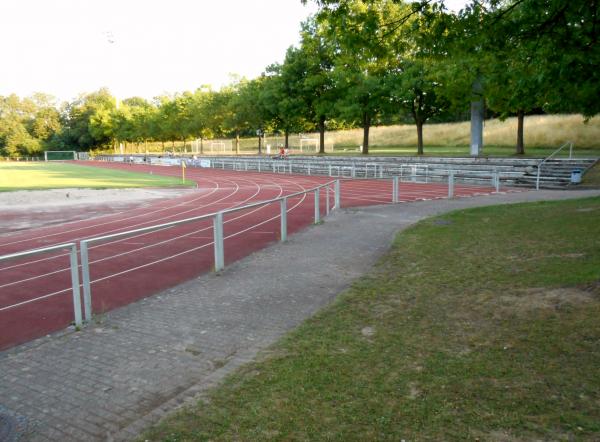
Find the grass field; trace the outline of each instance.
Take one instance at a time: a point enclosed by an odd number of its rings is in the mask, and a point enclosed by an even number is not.
[[[496,441],[545,440],[600,441],[600,222],[600,197],[586,200],[482,208],[460,211],[424,221],[398,235],[391,249],[370,274],[359,280],[334,303],[298,328],[261,356],[261,361],[245,366],[194,408],[185,409],[141,437],[150,441],[233,440],[471,440]]]
[[[182,186],[181,178],[168,177],[83,166],[67,163],[30,162],[26,163],[10,162],[0,162],[0,191],[33,190],[64,188],[92,188],[96,189],[109,188],[158,187],[171,187]],[[185,186],[191,186],[195,184],[190,181],[186,181]]]

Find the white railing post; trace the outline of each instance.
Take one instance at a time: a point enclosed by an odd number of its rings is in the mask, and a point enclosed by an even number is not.
[[[536,181],[536,190],[539,190],[540,178],[541,168],[541,164],[539,164],[538,167]]]
[[[289,164],[289,174],[292,174],[292,163],[290,159]]]
[[[496,193],[499,193],[500,189],[500,174],[497,170],[494,174],[494,178],[495,190]]]
[[[329,177],[333,176],[332,175],[332,166],[330,163],[328,166],[329,171],[328,174],[329,172]]]
[[[574,142],[570,142],[569,145],[570,146],[569,149],[569,159],[572,159],[573,143]]]
[[[314,192],[315,207],[314,208],[314,223],[317,224],[320,222],[320,209],[319,205],[320,199],[320,190],[318,187]]]
[[[223,270],[224,266],[224,251],[223,228],[223,216],[222,212],[217,212],[213,219],[214,241],[215,272]]]
[[[80,242],[80,251],[82,271],[83,294],[84,308],[85,318],[86,322],[91,321],[92,317],[91,285],[90,282],[89,259],[88,248],[88,242],[84,240]]]
[[[338,178],[336,181],[335,179],[334,190],[334,205],[335,209],[339,209],[341,208],[340,197],[340,181]]]
[[[398,203],[399,199],[399,180],[398,176],[394,176],[392,182],[393,186],[392,193],[392,202],[394,203]]]
[[[75,325],[80,327],[82,324],[81,301],[79,283],[79,273],[77,253],[77,248],[76,244],[71,245],[70,258],[71,276],[73,299],[74,313]]]
[[[328,183],[326,186],[326,215],[329,215],[330,207],[329,208],[330,200],[330,187]]]
[[[283,197],[280,201],[281,217],[281,233],[280,238],[281,242],[283,242],[287,241],[287,198]]]
[[[261,172],[261,161],[259,158],[258,163],[258,172]]]
[[[308,173],[307,173],[309,177],[311,174],[311,166],[309,162],[308,164]]]
[[[453,198],[454,196],[454,181],[455,175],[454,177],[455,172],[453,171],[449,171],[448,176],[448,198]]]

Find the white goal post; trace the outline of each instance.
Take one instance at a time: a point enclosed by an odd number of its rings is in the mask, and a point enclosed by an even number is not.
[[[225,152],[231,153],[233,150],[232,144],[232,140],[216,140],[214,141],[210,141],[209,144],[209,151],[212,153],[227,153]]]
[[[319,140],[315,138],[301,138],[300,141],[300,151],[303,152],[318,152],[319,150]]]
[[[44,161],[56,161],[75,160],[77,159],[77,155],[76,151],[44,151]]]

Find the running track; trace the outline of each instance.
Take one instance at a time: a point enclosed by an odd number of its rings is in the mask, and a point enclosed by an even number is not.
[[[271,199],[308,189],[332,180],[327,177],[271,174],[188,168],[186,172],[187,178],[198,182],[198,188],[195,192],[128,211],[49,227],[36,228],[0,237],[0,255],[12,253],[150,226]],[[174,227],[96,244],[90,248],[90,272],[94,313],[99,314],[158,292],[209,271],[214,263],[212,218]],[[69,264],[67,250],[15,260],[0,262],[0,351],[64,328],[73,321],[73,311]],[[226,265],[277,241],[280,233],[279,204],[271,204],[236,212],[224,216],[225,258]],[[343,180],[341,186],[341,207],[391,204],[392,195],[391,180]],[[312,193],[288,199],[288,233],[292,234],[312,223],[314,215],[314,198]],[[441,198],[447,197],[447,184],[400,183],[400,201]],[[180,176],[180,167],[172,167],[89,162],[89,166],[132,170],[147,173]],[[492,193],[492,187],[455,185],[455,196],[467,196]],[[326,205],[325,192],[321,191],[320,214],[325,215]],[[333,207],[333,191],[329,203]]]

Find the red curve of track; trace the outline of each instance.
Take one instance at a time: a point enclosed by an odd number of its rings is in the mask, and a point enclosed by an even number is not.
[[[0,236],[0,255],[12,253],[126,231],[206,214],[259,201],[264,201],[308,189],[329,182],[332,178],[324,177],[226,171],[215,169],[188,168],[185,175],[198,184],[198,189],[191,193],[124,212],[49,227],[37,228]],[[92,245],[89,251],[93,312],[97,314],[122,306],[208,272],[214,264],[212,219],[207,219],[148,233],[144,233]],[[67,250],[0,262],[0,351],[13,346],[64,328],[73,321],[73,308],[68,254]],[[229,213],[224,216],[225,264],[229,264],[278,240],[280,233],[279,203]],[[341,207],[391,204],[392,195],[391,180],[343,180],[341,184]],[[314,218],[314,194],[309,194],[288,198],[288,233],[292,234],[312,223]],[[448,196],[446,184],[400,183],[400,201],[441,198]],[[181,173],[178,167],[86,162],[88,166],[130,170],[138,172],[177,176]],[[492,193],[491,187],[455,185],[455,196],[467,196]],[[319,202],[322,217],[326,212],[326,192],[322,189]],[[333,191],[330,191],[329,208],[333,207]]]

